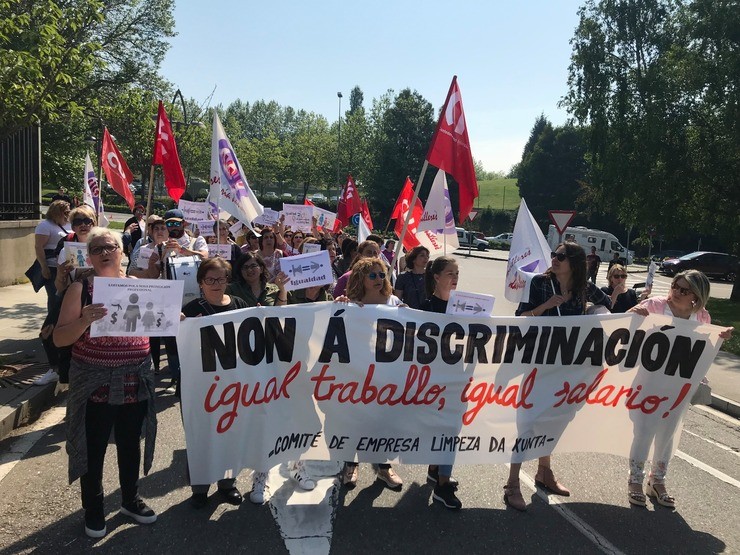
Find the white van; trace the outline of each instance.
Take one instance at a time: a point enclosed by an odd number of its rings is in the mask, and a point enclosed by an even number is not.
[[[476,237],[474,233],[466,231],[465,229],[460,227],[456,227],[457,234],[459,243],[461,248],[464,247],[466,248],[470,246],[479,250],[486,250],[489,246],[487,241]]]
[[[628,264],[632,264],[634,252],[630,251],[623,247],[614,235],[604,231],[586,228],[582,226],[575,227],[567,227],[563,235],[563,241],[569,241],[576,242],[585,249],[587,255],[591,253],[591,247],[596,247],[596,252],[605,264],[612,260],[615,252],[618,253],[620,258]],[[559,243],[559,235],[554,225],[550,225],[548,229],[547,241],[553,251]]]

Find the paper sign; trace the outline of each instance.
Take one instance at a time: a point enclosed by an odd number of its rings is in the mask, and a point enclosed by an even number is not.
[[[72,268],[87,268],[92,267],[88,254],[86,243],[78,242],[64,242],[64,249],[60,253],[58,261],[60,263],[69,262]]]
[[[185,221],[190,222],[202,221],[208,219],[209,211],[209,206],[207,202],[197,202],[182,200],[178,201],[178,207],[183,213]]]
[[[237,238],[244,235],[245,233],[244,231],[242,222],[238,221],[232,225],[229,229],[230,232],[234,238]]]
[[[152,256],[156,251],[156,249],[150,245],[140,247],[137,260],[136,265],[138,269],[148,269],[149,265],[149,261]]]
[[[230,244],[207,244],[209,254],[209,258],[219,257],[230,261],[232,249]]]
[[[312,227],[313,206],[300,205],[294,204],[284,204],[281,214],[285,216],[284,223],[286,227],[290,226],[291,229],[303,231],[305,233],[310,232]]]
[[[321,245],[318,243],[304,243],[303,246],[303,254],[306,254],[313,253],[321,251]]]
[[[105,278],[96,277],[94,282],[93,303],[102,303],[108,311],[105,317],[92,323],[90,330],[90,337],[113,336],[175,336],[179,328],[181,303],[183,296],[183,282],[174,280]]]
[[[317,226],[324,229],[331,231],[334,227],[336,219],[336,213],[331,212],[327,210],[314,206],[313,207],[313,215],[317,220]]]
[[[333,281],[332,271],[328,251],[324,251],[279,258],[280,270],[290,277],[290,281],[286,284],[285,288],[287,291],[322,285],[331,284]]]
[[[260,225],[267,225],[271,226],[278,222],[280,217],[280,212],[274,210],[269,208],[265,208],[263,214],[259,216],[255,219],[253,223]]]
[[[191,223],[192,227],[197,229],[193,229],[201,236],[205,237],[209,237],[216,236],[214,229],[215,220],[204,220],[200,221],[196,221]]]
[[[494,296],[485,294],[473,293],[451,290],[446,312],[449,315],[482,317],[491,316],[495,298]]]

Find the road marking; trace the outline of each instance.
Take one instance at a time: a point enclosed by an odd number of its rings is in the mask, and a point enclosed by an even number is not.
[[[612,555],[624,555],[624,553],[567,507],[565,503],[556,497],[552,497],[536,486],[534,479],[524,472],[520,472],[520,480],[547,504],[557,512],[571,524],[604,553]]]
[[[708,473],[718,479],[737,488],[740,488],[740,481],[737,480],[726,474],[679,450],[675,450],[675,455],[692,465]]]
[[[12,443],[7,452],[0,454],[0,481],[2,481],[9,473],[22,459],[35,444],[38,441],[48,432],[50,428],[56,425],[63,420],[66,412],[66,408],[62,406],[54,407],[44,412],[38,420],[27,428],[23,434],[18,436],[16,440]]]
[[[702,436],[684,429],[683,432],[684,433],[691,435],[700,439],[704,441],[740,457],[740,453],[731,447],[715,441],[702,437]]]

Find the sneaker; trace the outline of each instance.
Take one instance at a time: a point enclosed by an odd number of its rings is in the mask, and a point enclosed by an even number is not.
[[[437,484],[439,480],[439,467],[431,465],[428,468],[427,481],[432,483]],[[459,485],[458,481],[453,477],[449,477],[448,482],[453,488],[457,489]]]
[[[149,524],[154,523],[157,519],[156,513],[149,507],[146,504],[142,499],[137,498],[132,502],[121,505],[120,513],[121,513],[132,518],[141,524]]]
[[[46,373],[34,381],[33,384],[35,386],[43,386],[48,384],[53,383],[58,381],[58,375],[56,371],[50,368]]]
[[[433,494],[433,500],[440,502],[447,508],[453,510],[457,510],[461,509],[462,505],[461,501],[456,496],[455,489],[450,482],[443,484],[438,484],[434,487]]]
[[[315,482],[309,475],[305,469],[305,466],[302,461],[298,461],[293,469],[290,474],[292,479],[296,482],[301,489],[309,491],[313,490],[316,486]]]
[[[342,472],[342,483],[349,488],[355,487],[358,479],[358,465],[354,464],[345,464],[344,468]]]
[[[169,387],[165,389],[165,393],[170,394],[176,394],[178,390],[178,384],[177,380],[173,379]]]
[[[267,492],[268,490],[266,483],[268,475],[268,472],[254,472],[252,490],[249,495],[251,503],[258,504],[264,504],[268,498]]]
[[[401,489],[403,482],[399,476],[395,472],[392,468],[379,468],[377,472],[377,477],[384,482],[391,489]]]
[[[104,515],[102,513],[97,515],[85,515],[85,532],[88,537],[95,538],[101,538],[106,535],[107,531]]]

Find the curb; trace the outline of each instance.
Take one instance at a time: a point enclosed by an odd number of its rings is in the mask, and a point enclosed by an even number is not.
[[[54,403],[61,391],[56,390],[58,383],[56,382],[41,386],[33,386],[29,387],[23,392],[6,405],[0,406],[0,441],[4,440],[12,431],[26,424],[39,416]]]
[[[740,418],[740,403],[713,393],[712,392],[710,406],[719,411],[735,418]]]

